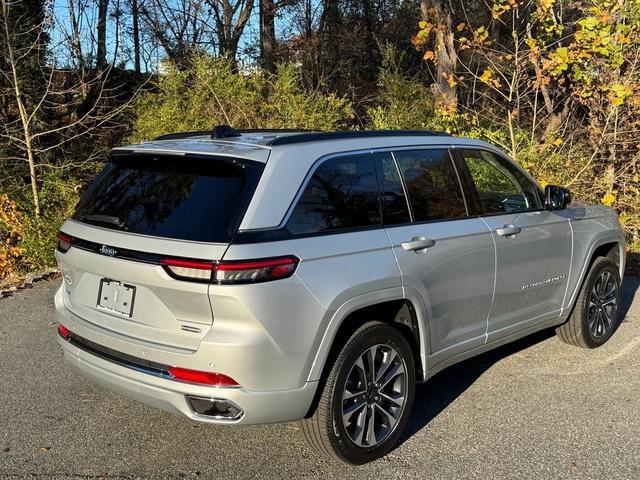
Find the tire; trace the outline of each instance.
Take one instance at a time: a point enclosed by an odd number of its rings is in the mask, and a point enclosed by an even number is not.
[[[568,344],[584,348],[596,348],[606,343],[619,325],[618,311],[620,302],[620,277],[616,264],[608,258],[598,257],[591,267],[584,281],[573,310],[567,322],[557,327],[556,334],[563,341]]]
[[[327,376],[313,417],[301,420],[301,429],[307,442],[312,449],[326,457],[357,465],[372,461],[388,453],[396,444],[406,425],[412,406],[415,389],[415,368],[413,355],[408,342],[397,329],[381,322],[369,322],[357,329],[341,349]],[[369,375],[372,355],[374,355],[374,375]],[[343,421],[343,412],[347,415]],[[371,411],[374,419],[372,424]]]

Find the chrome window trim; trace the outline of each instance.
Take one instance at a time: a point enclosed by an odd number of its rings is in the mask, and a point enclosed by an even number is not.
[[[284,228],[292,214],[313,175],[320,166],[327,161],[346,156],[390,152],[408,150],[440,150],[444,149],[448,150],[452,147],[451,143],[442,143],[444,144],[412,145],[391,146],[372,149],[360,149],[340,152],[336,152],[319,157],[311,166],[288,208],[283,218],[277,226],[258,229],[250,229],[240,230],[243,232],[250,232],[264,230],[272,230]],[[380,223],[379,228],[384,228],[384,222]],[[400,174],[401,182],[403,177]],[[413,216],[410,208],[410,213],[413,218]],[[317,232],[321,234],[326,232]],[[404,197],[409,201],[407,196]]]

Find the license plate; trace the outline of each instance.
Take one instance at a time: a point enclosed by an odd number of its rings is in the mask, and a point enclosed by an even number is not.
[[[136,287],[113,280],[104,278],[100,283],[97,306],[102,309],[125,316],[131,317],[135,298]]]

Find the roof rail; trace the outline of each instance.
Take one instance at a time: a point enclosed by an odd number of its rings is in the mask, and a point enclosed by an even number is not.
[[[223,135],[211,138],[223,138],[237,135],[229,135],[227,131],[222,130],[220,127],[231,128],[226,126],[220,126],[216,126],[213,130],[199,131],[191,131],[179,132],[164,134],[154,138],[153,140],[170,140],[188,138],[196,136],[215,135],[216,129]],[[313,131],[303,129],[274,129],[265,128],[263,129],[230,129],[241,134],[250,133],[308,133]]]
[[[414,136],[452,136],[444,132],[427,130],[355,130],[351,131],[315,132],[303,133],[296,135],[278,137],[266,143],[271,146],[275,146],[326,140],[353,139],[377,137],[391,137]]]
[[[152,139],[155,140],[168,140],[188,138],[190,137],[199,136],[211,135],[211,129],[206,131],[190,131],[170,133],[161,135]]]

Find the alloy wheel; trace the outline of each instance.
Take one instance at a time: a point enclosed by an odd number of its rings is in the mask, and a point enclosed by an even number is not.
[[[370,447],[380,444],[393,432],[404,410],[406,399],[408,377],[404,360],[393,347],[383,344],[376,344],[360,355],[351,368],[346,380],[342,396],[342,417],[344,427],[351,440],[359,447]]]

